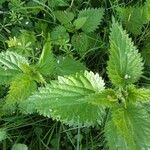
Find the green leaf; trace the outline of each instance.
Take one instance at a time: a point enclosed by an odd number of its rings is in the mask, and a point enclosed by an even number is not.
[[[131,84],[138,81],[142,73],[143,67],[142,59],[141,56],[131,40],[128,36],[128,35],[122,28],[118,23],[113,21],[110,37],[110,53],[107,70],[108,70],[108,75],[110,79],[115,86],[126,86],[127,84]]]
[[[22,73],[21,66],[21,64],[28,64],[27,60],[23,57],[13,52],[12,52],[6,51],[8,52],[4,52],[0,53],[0,84],[9,84],[13,77],[18,74],[21,73]]]
[[[84,34],[86,33],[81,32],[81,33],[74,34],[72,38],[71,42],[77,52],[82,56],[83,55],[88,51],[89,45],[90,44],[89,41],[88,35]]]
[[[143,14],[144,13],[142,7],[131,7],[123,8],[119,7],[118,9],[117,7],[117,12],[121,21],[122,21],[125,26],[127,30],[135,34],[140,34],[144,23]]]
[[[77,72],[81,71],[86,70],[86,67],[79,61],[72,59],[74,58],[68,57],[61,57],[61,56],[57,58],[57,60],[56,73],[59,75],[68,75],[75,74]],[[73,66],[73,70],[72,68]]]
[[[72,12],[62,11],[55,11],[54,13],[56,18],[57,18],[58,21],[68,29],[71,29],[73,26],[71,22],[74,18],[74,14]]]
[[[0,142],[6,139],[7,137],[7,133],[5,129],[0,128]]]
[[[18,143],[17,143],[15,144],[14,144],[11,150],[28,150],[28,149],[27,145]]]
[[[16,53],[8,51],[6,52],[4,52],[0,53],[0,65],[4,67],[6,69],[11,69],[21,71],[20,68],[20,64],[28,64],[28,62],[25,58],[21,56]]]
[[[116,105],[114,104],[118,102],[118,99],[116,95],[114,90],[110,89],[106,89],[104,90],[100,93],[94,94],[90,96],[91,98],[90,97],[91,101],[89,103],[93,104],[94,105],[102,106],[107,107],[113,107]]]
[[[148,67],[150,66],[150,30],[147,30],[147,33],[148,37],[147,35],[145,39],[144,37],[143,43],[143,47],[140,49],[142,49],[141,54],[144,60],[144,64],[147,68]]]
[[[150,101],[150,89],[146,89],[142,88],[139,89],[135,88],[132,84],[130,87],[129,85],[127,89],[128,95],[128,101],[133,102],[142,102],[146,103],[146,102]]]
[[[137,35],[142,33],[142,29],[143,25],[149,22],[150,20],[150,0],[147,0],[144,5],[145,6],[136,6],[123,8],[121,7],[117,8],[117,12],[121,21],[122,21],[128,31],[132,32],[132,33]]]
[[[102,20],[104,13],[104,9],[102,8],[95,9],[93,8],[90,8],[83,10],[79,12],[78,18],[82,18],[85,17],[87,18],[85,23],[84,24],[81,29],[85,32],[90,33],[88,32],[92,32],[98,28],[98,25],[100,25],[100,23]]]
[[[45,83],[45,81],[43,77],[39,71],[40,70],[41,72],[41,67],[40,69],[41,66],[37,64],[37,65],[30,66],[25,64],[21,64],[21,68],[24,74],[28,76],[30,76],[31,79],[39,83]],[[42,72],[43,74],[46,72]]]
[[[56,27],[55,27],[51,33],[51,36],[52,44],[63,46],[67,45],[65,44],[69,42],[69,35],[66,30],[65,27],[64,27],[60,25]]]
[[[12,81],[13,77],[19,73],[21,72],[11,69],[7,69],[7,70],[4,68],[0,66],[0,83],[1,85],[6,84],[8,84]]]
[[[82,27],[85,23],[87,19],[86,17],[80,17],[82,18],[78,18],[74,21],[73,25],[74,24],[76,30],[79,30],[81,27],[82,29]]]
[[[150,0],[146,0],[146,1],[143,7],[144,15],[143,20],[145,20],[145,22],[143,23],[148,23],[150,20],[150,12],[149,14],[150,10]]]
[[[36,68],[41,74],[45,75],[49,75],[52,74],[55,67],[55,61],[52,50],[50,36],[48,36],[47,40],[44,46],[40,57],[39,60],[38,65],[37,63]]]
[[[67,1],[68,0],[48,0],[48,3],[49,7],[54,7],[61,6],[66,7],[64,6],[69,6],[69,5]]]
[[[100,78],[98,74],[94,74],[93,72],[89,72],[85,71],[84,73],[77,73],[75,76],[58,77],[58,81],[54,81],[51,85],[47,85],[47,87],[46,88],[42,88],[36,93],[27,100],[21,107],[27,110],[23,110],[30,113],[35,112],[35,108],[39,114],[61,121],[66,124],[73,126],[79,125],[83,125],[88,126],[93,125],[102,120],[104,114],[104,110],[99,106],[95,106],[87,102],[91,100],[87,97],[91,94],[92,94],[103,91],[104,89],[104,82],[101,77]]]
[[[16,77],[12,82],[9,89],[9,92],[6,98],[6,102],[4,108],[4,109],[8,110],[9,109],[15,110],[14,109],[16,105],[17,104],[18,104],[22,101],[26,100],[32,93],[36,91],[37,87],[37,85],[35,81],[33,81],[31,77],[24,74],[20,75],[16,76]]]
[[[150,142],[149,144],[150,138],[150,125],[149,127],[150,121],[150,116],[147,112],[142,106],[138,106],[130,105],[127,109],[123,108],[118,108],[117,110],[115,107],[112,113],[112,120],[108,121],[105,128],[105,136],[108,143],[109,148],[112,150],[120,149],[123,150],[135,150],[148,149],[150,146]]]

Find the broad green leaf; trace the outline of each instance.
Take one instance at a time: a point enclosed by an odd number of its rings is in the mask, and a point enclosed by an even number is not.
[[[86,17],[80,17],[82,18],[78,18],[74,21],[73,25],[74,24],[76,30],[79,30],[81,27],[82,29],[82,27],[85,23],[87,19]]]
[[[54,12],[56,19],[57,17],[57,20],[69,30],[73,27],[72,22],[71,22],[74,18],[74,14],[72,12],[62,11],[56,11]]]
[[[142,33],[142,29],[143,25],[149,22],[150,20],[150,0],[147,0],[143,6],[136,6],[123,8],[121,7],[117,8],[117,12],[121,21],[122,21],[125,26],[127,30],[135,34],[137,34],[137,35]]]
[[[62,11],[55,11],[54,13],[56,17],[59,21],[61,23],[64,25],[70,23],[74,18],[74,14],[72,12]]]
[[[25,64],[21,64],[21,68],[24,74],[30,76],[31,79],[39,83],[45,83],[45,81],[42,75],[43,74],[45,73],[43,69],[43,73],[41,70],[44,68],[43,66],[45,65],[43,64],[42,68],[43,67],[42,69],[40,68],[41,66],[40,65],[42,64],[39,64],[31,66]],[[39,72],[40,70],[42,73],[42,74]]]
[[[72,59],[74,58],[68,57],[61,57],[61,56],[57,58],[57,60],[56,73],[59,75],[68,75],[75,74],[77,72],[81,71],[86,70],[86,67],[79,61]]]
[[[52,50],[51,41],[49,35],[48,38],[44,46],[40,57],[39,60],[38,65],[37,63],[36,68],[41,74],[45,75],[49,75],[52,74],[55,67],[55,61]]]
[[[28,64],[28,62],[25,58],[21,56],[16,53],[8,51],[6,52],[4,52],[0,53],[0,65],[4,67],[6,69],[11,69],[21,71],[20,68],[20,64]]]
[[[23,111],[25,108],[24,112],[29,113],[35,112],[35,108],[39,114],[61,121],[66,124],[73,126],[79,125],[83,125],[88,126],[96,124],[97,122],[101,122],[104,114],[104,110],[99,106],[97,106],[87,103],[91,100],[87,97],[91,95],[91,94],[98,93],[104,90],[104,82],[101,77],[100,78],[98,74],[94,74],[93,72],[89,72],[85,71],[84,73],[77,73],[75,76],[58,77],[58,81],[53,82],[45,88],[42,88],[36,93],[32,96],[21,106]]]
[[[112,28],[111,26],[110,43],[110,53],[107,70],[108,70],[108,75],[112,83],[116,86],[126,86],[127,84],[131,84],[138,81],[142,73],[143,67],[142,59],[141,56],[131,40],[128,36],[128,35],[118,23],[113,21]]]
[[[81,32],[81,33],[74,34],[72,38],[71,42],[77,52],[81,55],[83,55],[88,51],[89,45],[90,44],[89,41],[88,35],[84,34],[86,33]]]
[[[27,145],[23,144],[17,143],[13,145],[11,150],[28,150],[28,149]]]
[[[37,87],[37,85],[35,81],[33,81],[31,77],[27,75],[24,74],[20,75],[16,76],[16,77],[12,82],[10,86],[8,94],[6,98],[6,102],[4,108],[4,109],[8,110],[6,109],[11,109],[12,107],[12,111],[14,109],[16,104],[18,104],[22,101],[26,100],[32,93],[36,91]]]
[[[68,43],[70,39],[69,40],[69,35],[66,30],[65,27],[64,27],[60,25],[56,27],[55,27],[51,33],[51,38],[52,44],[63,46],[67,45],[65,44]]]
[[[7,137],[7,133],[5,129],[0,128],[0,142],[6,139]]]
[[[25,64],[29,65],[28,64],[27,60],[23,57],[13,52],[6,51],[8,52],[4,52],[0,53],[0,84],[9,84],[13,77],[18,74],[22,73],[21,66],[21,64]]]
[[[4,85],[2,84],[8,84],[12,81],[13,77],[19,73],[21,72],[16,70],[10,69],[6,69],[0,66],[0,84]]]
[[[101,22],[104,14],[104,9],[102,8],[95,9],[93,8],[87,8],[89,9],[81,10],[79,13],[78,18],[82,18],[85,17],[87,18],[85,23],[84,24],[81,29],[85,32],[90,33],[88,32],[92,32],[98,28],[98,24],[99,26]]]
[[[111,150],[117,150],[115,149],[122,150],[145,150],[149,149],[150,145],[150,125],[149,127],[150,121],[150,116],[145,109],[141,106],[135,106],[131,104],[127,109],[123,108],[114,108],[114,109],[112,113],[112,120],[108,121],[106,124],[105,131],[105,135],[108,145]]]
[[[144,13],[142,7],[131,7],[123,8],[119,7],[118,9],[117,7],[117,12],[121,21],[122,21],[125,26],[127,30],[135,34],[140,34],[144,23],[144,17],[143,19],[144,14],[142,13]]]
[[[88,102],[94,105],[102,106],[107,107],[113,107],[117,104],[115,103],[118,103],[118,99],[116,95],[114,90],[110,89],[106,89],[104,90],[100,93],[94,94],[90,96],[91,101]]]
[[[142,102],[146,103],[146,102],[150,101],[150,89],[146,89],[142,88],[138,89],[136,88],[132,85],[133,86],[129,86],[127,89],[128,95],[128,101],[133,102]]]

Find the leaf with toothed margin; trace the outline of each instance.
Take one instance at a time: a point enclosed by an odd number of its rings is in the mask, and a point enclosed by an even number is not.
[[[142,73],[143,67],[142,57],[134,45],[132,41],[129,37],[128,35],[118,23],[113,20],[110,37],[110,53],[107,70],[108,70],[108,75],[111,81],[114,85],[118,87],[123,86],[134,83],[138,81]]]
[[[84,18],[82,17],[86,18],[86,20],[82,26],[81,28],[84,32],[89,33],[94,31],[99,27],[97,26],[101,23],[104,13],[104,9],[102,8],[97,8],[99,9],[95,8],[96,9],[92,8],[87,8],[89,9],[81,10],[79,13],[78,19],[79,18]]]
[[[6,52],[1,52],[0,55],[0,84],[8,84],[12,81],[13,77],[17,75],[18,74],[22,73],[21,63],[22,64],[27,64],[28,66],[28,61],[23,57],[19,55],[18,54],[13,52],[8,51]]]
[[[17,106],[17,104],[18,104],[22,101],[26,100],[31,94],[32,96],[32,93],[36,91],[37,87],[37,85],[35,81],[28,75],[23,74],[19,74],[21,75],[16,76],[12,82],[11,82],[10,86],[9,91],[6,97],[4,106],[3,107],[4,110],[9,112],[10,113],[14,112],[16,110]]]
[[[146,111],[144,107],[139,105],[134,105],[130,104],[126,107],[128,108],[115,108],[112,110],[112,114],[111,118],[113,118],[107,122],[104,130],[106,139],[108,145],[111,150],[148,150],[150,146],[150,121],[150,114]]]
[[[35,112],[35,109],[40,114],[44,116],[51,117],[62,122],[71,126],[81,125],[88,126],[96,124],[97,122],[101,122],[105,113],[104,109],[100,106],[96,106],[91,104],[89,99],[91,94],[97,93],[101,93],[104,89],[104,82],[100,76],[96,73],[85,71],[72,76],[58,77],[58,81],[53,81],[50,86],[49,84],[44,88],[39,89],[39,92],[37,92],[26,101],[22,106],[22,108],[27,109],[23,111],[27,113],[30,112],[30,113]]]

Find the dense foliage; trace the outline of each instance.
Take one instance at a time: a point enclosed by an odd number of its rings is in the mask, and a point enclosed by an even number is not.
[[[94,150],[100,149],[121,150],[146,150],[150,148],[150,113],[149,109],[150,93],[150,25],[150,0],[141,1],[119,0],[102,1],[96,0],[85,1],[83,0],[44,0],[40,1],[36,0],[0,0],[0,7],[0,68],[0,149],[6,150],[9,149],[16,150],[39,149],[48,150],[52,149],[57,150],[61,149]]]

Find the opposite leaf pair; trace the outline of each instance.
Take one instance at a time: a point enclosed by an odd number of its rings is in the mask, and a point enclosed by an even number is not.
[[[126,33],[119,24],[113,21],[110,37],[110,55],[107,69],[109,77],[111,81],[115,87],[115,89],[104,89],[104,82],[100,76],[91,72],[85,71],[72,76],[58,77],[58,81],[53,81],[48,85],[44,88],[42,88],[27,100],[20,104],[21,111],[27,113],[33,113],[37,112],[41,115],[53,118],[71,126],[89,126],[97,124],[102,124],[104,117],[106,114],[105,108],[109,108],[108,115],[104,131],[104,134],[108,143],[108,147],[113,150],[119,149],[128,150],[135,150],[148,149],[150,146],[150,126],[149,128],[150,120],[150,116],[144,108],[141,102],[148,102],[150,99],[150,90],[144,89],[138,89],[132,84],[137,82],[141,75],[143,67],[142,58]]]

